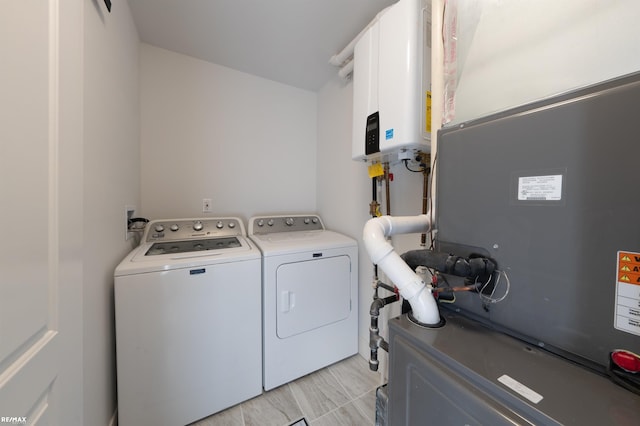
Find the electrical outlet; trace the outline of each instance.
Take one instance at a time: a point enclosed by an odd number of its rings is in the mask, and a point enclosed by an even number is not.
[[[211,213],[212,211],[212,200],[207,198],[204,198],[202,201],[202,212],[205,213]]]
[[[133,235],[133,233],[129,231],[129,220],[134,217],[135,210],[135,206],[130,205],[126,205],[125,208],[125,241],[130,239]]]

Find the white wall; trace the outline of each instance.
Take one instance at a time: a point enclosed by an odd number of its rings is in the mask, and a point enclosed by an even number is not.
[[[115,380],[115,349],[113,295],[113,272],[117,264],[132,249],[131,240],[125,243],[124,220],[124,206],[130,204],[139,206],[139,153],[138,36],[126,1],[114,2],[111,14],[107,13],[102,1],[85,2],[84,95],[84,219],[83,350],[84,425],[108,425],[116,407]]]
[[[328,228],[341,232],[358,240],[359,247],[359,353],[365,358],[369,359],[369,328],[370,320],[369,311],[372,300],[373,266],[364,248],[362,240],[362,232],[364,225],[369,218],[369,206],[372,196],[371,180],[368,176],[366,163],[351,160],[353,88],[352,83],[344,83],[337,75],[318,92],[318,146],[317,150],[318,194],[318,210]],[[422,174],[409,172],[400,164],[392,164],[391,171],[394,175],[394,180],[391,184],[391,214],[396,215],[416,215],[421,213],[422,199]],[[399,253],[419,247],[419,235],[409,235],[393,239]],[[391,312],[399,312],[397,305]],[[384,204],[381,209],[385,214]],[[380,326],[385,327],[381,320]]]
[[[495,0],[480,2],[473,0],[456,0],[458,12],[457,62],[454,66],[457,76],[454,123],[464,121],[552,95],[629,73],[640,69],[640,34],[637,29],[640,15],[640,3],[636,0],[537,0]]]
[[[140,76],[141,104],[141,172],[142,214],[151,219],[175,217],[192,217],[236,215],[246,219],[260,213],[314,212],[316,208],[316,94],[148,45],[142,43]],[[212,198],[213,212],[206,215],[202,212],[202,198]]]

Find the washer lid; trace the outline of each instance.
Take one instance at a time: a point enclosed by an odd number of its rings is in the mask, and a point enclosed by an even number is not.
[[[138,246],[124,258],[116,268],[113,276],[121,276],[142,273],[163,271],[186,268],[199,267],[210,265],[260,259],[261,253],[250,240],[243,237],[236,237],[238,242],[239,246],[216,249],[201,249],[192,251],[161,253],[147,255],[155,243],[144,243]],[[217,238],[213,238],[214,242],[208,242],[213,244]],[[189,241],[191,245],[195,241]]]
[[[222,258],[230,256],[234,256],[242,252],[249,251],[253,248],[244,237],[221,237],[196,240],[172,241],[149,243],[143,243],[131,258],[131,262],[151,262],[158,261],[170,263],[184,259],[210,257],[211,258]]]

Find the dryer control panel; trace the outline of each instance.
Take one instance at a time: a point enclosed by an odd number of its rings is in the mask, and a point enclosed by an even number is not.
[[[316,215],[280,215],[276,216],[252,217],[249,223],[249,235],[256,235],[274,233],[302,231],[323,230],[325,229],[320,217]]]

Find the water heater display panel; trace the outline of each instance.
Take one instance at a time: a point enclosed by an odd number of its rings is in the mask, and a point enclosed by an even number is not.
[[[365,147],[365,151],[367,155],[373,154],[379,152],[380,152],[380,148],[379,137],[380,133],[379,126],[379,113],[375,112],[367,118]]]

